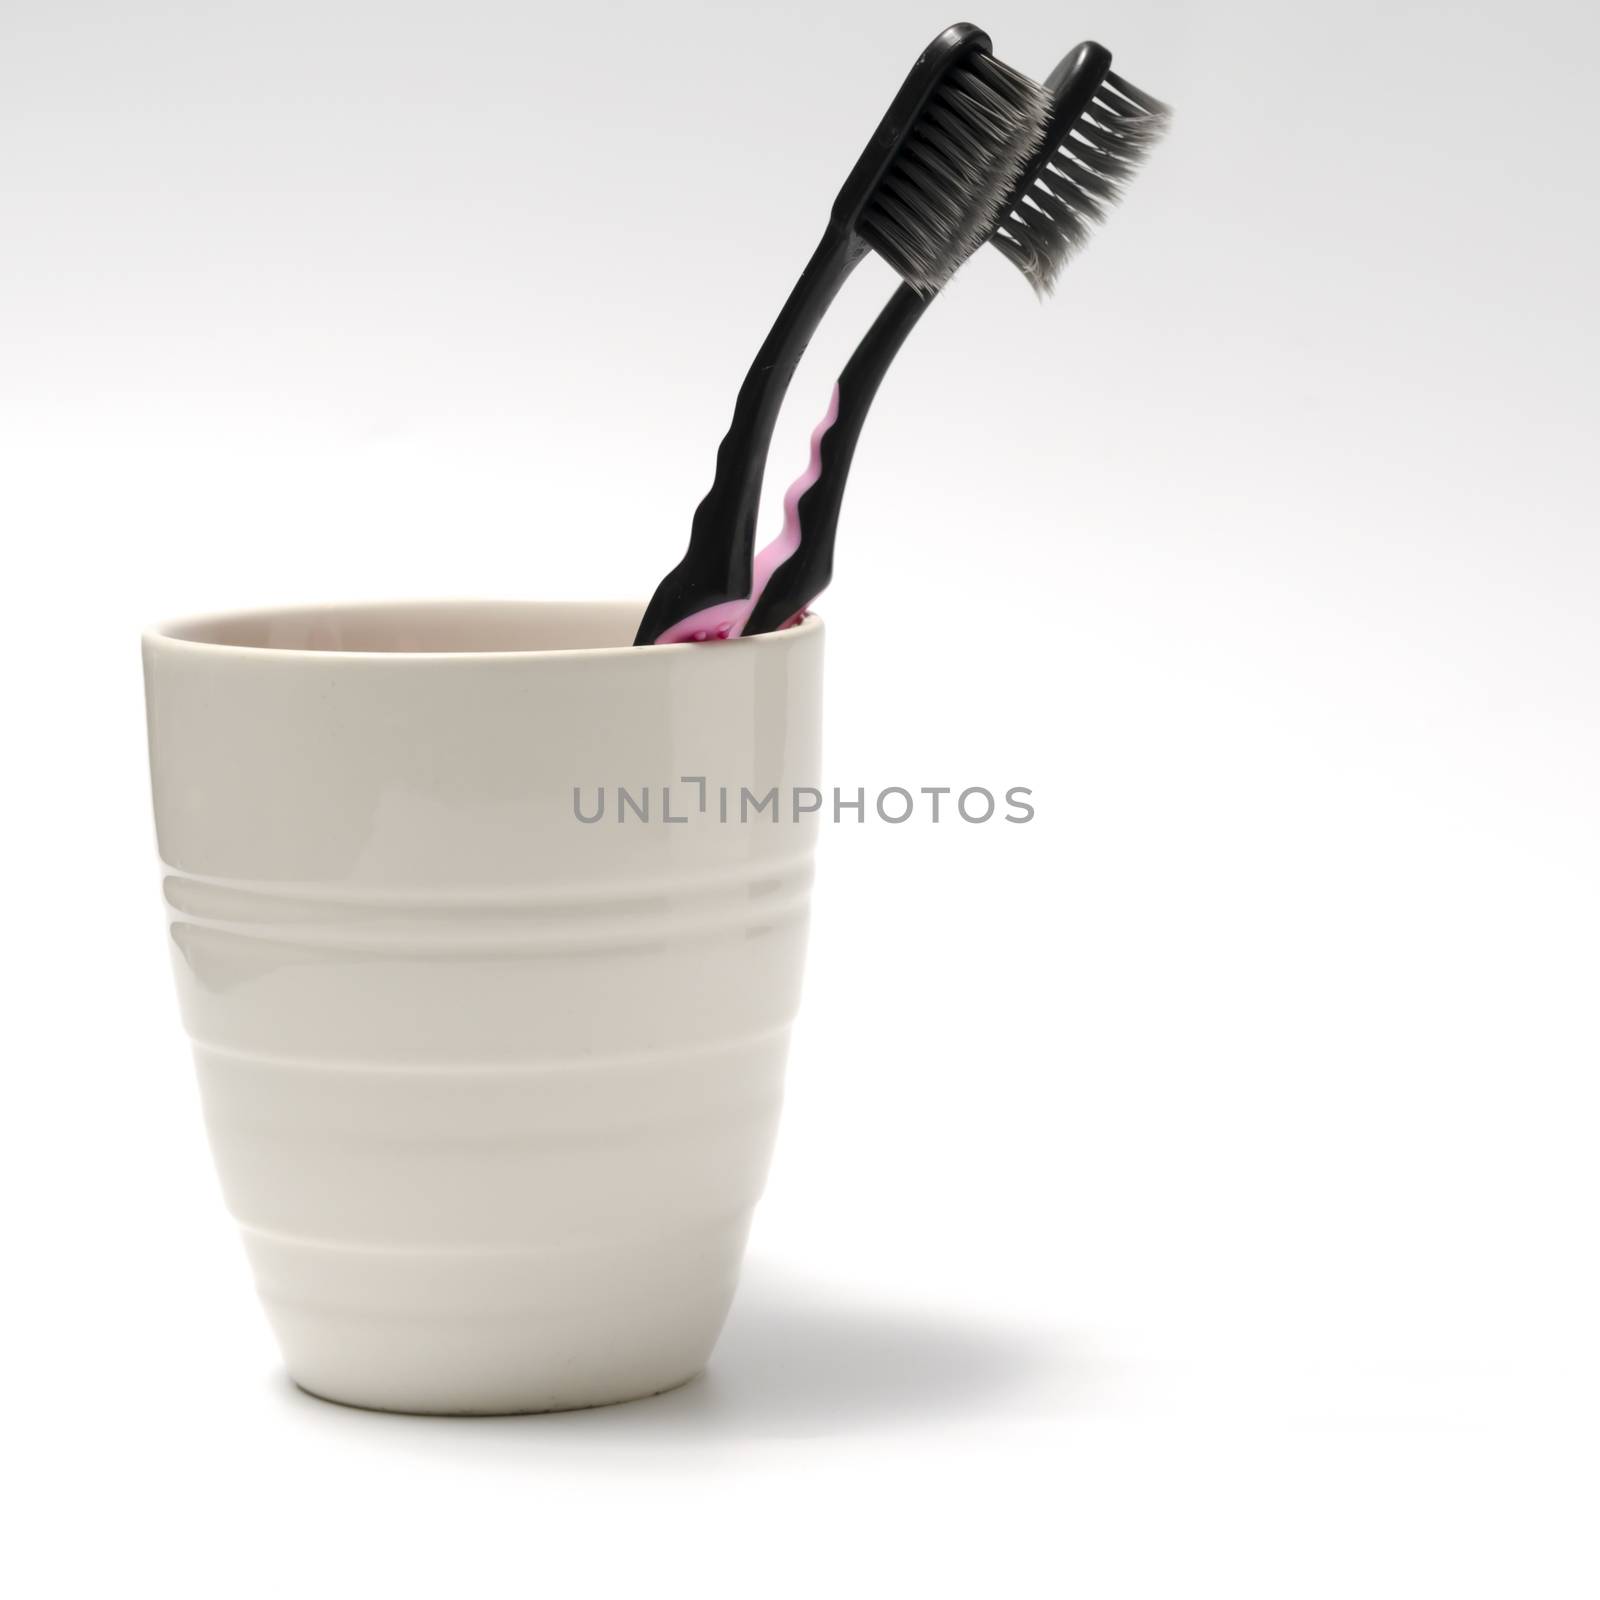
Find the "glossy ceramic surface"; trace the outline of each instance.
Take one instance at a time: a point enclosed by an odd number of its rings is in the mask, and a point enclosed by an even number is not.
[[[309,1391],[361,1406],[435,1412],[530,1411],[607,1403],[673,1387],[704,1365],[729,1307],[752,1209],[764,1185],[802,969],[815,823],[784,806],[739,820],[738,795],[817,785],[822,625],[725,644],[629,649],[637,606],[466,603],[334,608],[198,619],[152,631],[144,640],[153,794],[173,959],[217,1166],[292,1376]],[[652,792],[649,821],[618,812],[617,789]],[[721,787],[735,796],[729,820],[718,817]]]

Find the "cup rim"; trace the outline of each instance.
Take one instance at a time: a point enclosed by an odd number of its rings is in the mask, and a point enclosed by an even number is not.
[[[451,650],[359,650],[330,647],[228,642],[185,636],[192,633],[240,625],[266,626],[275,620],[305,620],[380,614],[526,611],[548,613],[609,610],[619,613],[619,620],[636,619],[644,613],[644,601],[609,599],[426,598],[338,601],[242,608],[192,614],[160,622],[142,630],[145,648],[260,659],[355,660],[382,662],[429,662],[625,656],[643,660],[707,648],[706,643],[691,641],[638,647],[631,643],[564,647]],[[795,638],[822,631],[822,617],[810,612],[799,624],[781,630],[714,643],[717,650],[782,648]]]

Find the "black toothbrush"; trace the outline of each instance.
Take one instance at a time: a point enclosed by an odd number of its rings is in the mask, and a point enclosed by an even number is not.
[[[1067,55],[1045,82],[1051,101],[1043,143],[1004,201],[996,228],[988,240],[1020,269],[1042,297],[1049,294],[1066,262],[1082,247],[1169,123],[1170,110],[1111,71],[1111,52],[1088,41]],[[933,298],[903,284],[893,295],[840,373],[831,416],[814,438],[811,471],[790,492],[786,535],[793,552],[780,556],[742,626],[744,635],[776,630],[800,615],[831,580],[838,516],[856,444],[878,387],[897,353]]]
[[[750,367],[737,399],[731,425],[720,446],[713,485],[696,511],[686,555],[661,581],[645,612],[634,643],[651,644],[689,617],[751,595],[755,524],[770,439],[787,387],[813,333],[850,272],[874,250],[903,278],[902,292],[915,299],[933,294],[990,234],[1043,134],[1047,102],[1042,88],[995,59],[989,37],[969,23],[943,31],[921,55],[834,203],[827,229]]]

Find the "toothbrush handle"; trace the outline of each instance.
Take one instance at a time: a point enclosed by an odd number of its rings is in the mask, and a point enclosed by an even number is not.
[[[794,507],[798,522],[798,544],[792,553],[776,567],[754,605],[742,631],[746,635],[777,630],[808,606],[830,583],[839,512],[856,445],[880,383],[899,350],[931,301],[902,283],[873,324],[840,374],[837,389],[837,416],[815,445],[819,468],[813,481],[799,494]],[[801,489],[803,477],[793,488]]]
[[[831,225],[794,287],[748,371],[738,395],[729,429],[718,449],[715,480],[694,514],[688,549],[679,563],[661,580],[644,614],[634,643],[650,644],[687,615],[719,602],[744,599],[750,594],[755,527],[765,466],[773,429],[791,378],[811,338],[846,277],[867,252],[867,246],[850,231]]]

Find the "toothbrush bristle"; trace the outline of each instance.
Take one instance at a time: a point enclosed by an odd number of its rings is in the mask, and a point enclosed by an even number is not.
[[[1019,268],[1042,297],[1051,293],[1062,269],[1082,249],[1170,125],[1170,109],[1108,70],[1090,102],[1069,127],[1052,129],[1046,139],[1055,145],[1042,167],[1003,208],[1006,215],[990,241]]]
[[[1040,148],[1051,103],[1045,89],[985,52],[970,55],[947,75],[921,113],[899,156],[876,187],[861,217],[861,235],[912,287],[924,294],[936,293],[967,257],[989,237],[1028,164]]]

